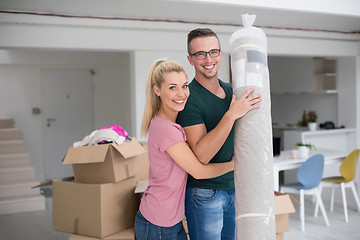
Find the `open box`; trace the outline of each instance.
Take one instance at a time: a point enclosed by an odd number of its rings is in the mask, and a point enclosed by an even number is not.
[[[72,164],[74,173],[75,181],[79,183],[114,183],[138,174],[140,170],[139,166],[141,166],[143,162],[147,162],[147,155],[146,150],[134,137],[130,142],[125,142],[119,145],[115,143],[101,144],[93,146],[74,147],[70,147],[63,160],[63,164]]]

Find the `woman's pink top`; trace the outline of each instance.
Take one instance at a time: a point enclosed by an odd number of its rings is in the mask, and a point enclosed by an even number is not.
[[[151,121],[149,130],[148,147],[149,169],[149,185],[145,191],[140,204],[140,211],[145,218],[153,224],[164,227],[170,227],[180,222],[184,217],[185,194],[185,190],[187,179],[187,173],[180,167],[176,163],[167,153],[166,150],[172,146],[180,142],[186,141],[186,136],[183,128],[179,125],[156,115]]]

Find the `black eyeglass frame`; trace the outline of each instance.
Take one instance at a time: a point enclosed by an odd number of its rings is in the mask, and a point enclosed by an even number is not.
[[[199,60],[207,59],[206,58],[208,53],[210,57],[213,58],[220,56],[221,50],[222,49],[213,49],[207,52],[203,51],[199,51],[195,53],[191,54],[188,55],[193,56],[194,56]],[[218,54],[216,56],[212,56],[212,53],[210,52],[214,51],[216,51],[214,50],[218,51]],[[199,54],[205,54],[204,58],[199,58],[199,56],[198,58]]]

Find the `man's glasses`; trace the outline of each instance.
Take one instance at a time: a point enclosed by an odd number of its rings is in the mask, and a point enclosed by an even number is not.
[[[188,54],[191,56],[195,56],[198,60],[202,60],[206,58],[208,53],[212,59],[213,58],[220,56],[218,55],[220,55],[221,49],[213,49],[208,52],[200,51],[193,54]]]

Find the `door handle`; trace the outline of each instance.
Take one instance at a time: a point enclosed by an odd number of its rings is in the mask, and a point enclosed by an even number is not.
[[[51,126],[51,122],[55,122],[56,120],[56,118],[47,118],[47,127],[50,127]]]

